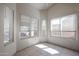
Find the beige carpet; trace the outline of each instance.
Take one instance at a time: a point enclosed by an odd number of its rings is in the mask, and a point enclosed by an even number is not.
[[[40,43],[42,44],[38,44],[31,47],[25,49],[15,54],[17,56],[79,56],[79,53],[65,48],[54,45],[46,43]]]

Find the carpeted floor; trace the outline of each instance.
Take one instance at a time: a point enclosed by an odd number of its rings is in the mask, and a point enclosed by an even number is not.
[[[79,56],[79,52],[76,52],[65,48],[54,45],[46,43],[40,43],[42,44],[38,44],[25,49],[21,51],[16,53],[15,56]]]

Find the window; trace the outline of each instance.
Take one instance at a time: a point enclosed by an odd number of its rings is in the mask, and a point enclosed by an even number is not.
[[[46,20],[42,20],[42,30],[45,31],[46,29]]]
[[[26,39],[30,37],[30,18],[23,15],[21,16],[20,29],[20,39]]]
[[[37,36],[38,34],[38,19],[32,19],[31,24],[31,37]]]
[[[51,21],[51,36],[54,36],[59,37],[60,35],[60,19],[54,19],[52,20]]]
[[[25,26],[21,26],[21,32],[20,33],[21,37],[20,35],[21,39],[25,39],[30,37],[29,27]]]
[[[13,33],[13,28],[14,30],[13,26],[14,28],[13,24],[14,26],[13,21],[13,10],[12,10],[7,7],[5,7],[4,10],[4,16],[5,14],[4,19],[4,44],[11,42],[13,42],[13,36],[14,34]]]
[[[64,17],[51,20],[50,24],[51,22],[51,36],[59,37],[66,38],[70,38],[75,39],[76,35],[75,37],[76,33],[76,15],[68,15],[70,16],[66,16]]]
[[[43,37],[47,35],[47,28],[46,25],[47,27],[46,22],[47,22],[46,19],[42,19],[44,20],[41,20],[41,36]]]
[[[20,30],[20,39],[25,39],[37,36],[38,34],[38,20],[34,18],[32,18],[22,15],[21,17]]]
[[[76,17],[75,19],[76,15],[68,15],[70,16],[62,17],[61,20],[61,37],[68,38],[74,38],[75,39],[76,30],[76,26],[75,21],[76,23]]]

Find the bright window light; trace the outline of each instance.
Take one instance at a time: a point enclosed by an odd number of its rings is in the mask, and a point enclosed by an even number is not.
[[[52,20],[51,21],[52,26],[54,24],[60,24],[60,19],[54,19]]]
[[[43,50],[51,54],[56,54],[60,53],[56,50],[51,48],[47,48],[43,49]]]
[[[42,30],[46,30],[46,20],[43,20],[42,23]]]
[[[43,44],[37,44],[39,45],[34,45],[37,47],[42,49],[42,50],[47,52],[51,54],[59,54],[59,51],[55,50],[57,49],[50,48],[47,46]]]
[[[34,36],[34,31],[31,31],[31,36]]]
[[[41,44],[37,44],[39,45],[35,45],[36,47],[41,48],[47,48],[48,46]]]

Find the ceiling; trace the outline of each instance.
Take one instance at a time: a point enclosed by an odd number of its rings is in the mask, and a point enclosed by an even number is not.
[[[38,9],[39,10],[44,10],[49,8],[55,4],[53,3],[30,3],[31,7],[32,5],[33,7]]]

